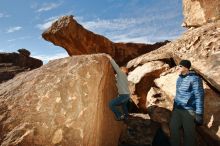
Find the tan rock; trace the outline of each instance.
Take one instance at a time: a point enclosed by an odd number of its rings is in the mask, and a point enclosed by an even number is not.
[[[135,91],[132,91],[135,96],[134,97],[132,96],[133,101],[135,102],[141,111],[146,112],[146,98],[147,94],[151,87],[154,83],[154,79],[158,78],[161,73],[166,70],[169,69],[169,65],[161,61],[154,61],[143,64],[143,65],[136,68],[133,71],[129,72],[128,77],[129,82],[132,82],[133,84],[133,90]]]
[[[177,74],[176,68],[172,68],[171,70],[172,71],[167,73],[161,74],[162,75],[158,78],[154,80],[156,81],[154,81],[157,87],[158,87],[163,91],[164,91],[169,99],[169,101],[173,101],[176,93],[176,81],[178,77],[178,72]]]
[[[162,91],[158,88],[154,87],[152,87],[149,91],[147,95],[146,103],[146,107],[147,109],[152,106],[157,106],[162,108],[166,108],[167,109],[172,110],[173,106],[172,107],[173,103],[173,102],[167,98],[167,95]]]
[[[80,56],[61,59],[50,62],[38,69],[21,74],[12,79],[7,82],[0,84],[0,145],[3,146],[15,145],[24,146],[29,146],[33,145],[38,146],[53,146],[57,145],[68,146],[117,146],[122,126],[121,122],[115,122],[113,114],[108,107],[108,102],[117,95],[117,90],[115,84],[115,79],[114,74],[108,59],[102,55],[91,55],[89,56]]]
[[[133,83],[136,84],[140,82],[143,77],[147,74],[149,74],[153,72],[159,70],[163,70],[160,72],[164,72],[162,71],[169,69],[169,65],[164,63],[165,62],[159,61],[154,61],[146,63],[141,66],[136,67],[133,71],[129,72],[128,76],[128,80]]]
[[[50,41],[55,45],[61,46],[62,47],[67,51],[70,56],[73,55],[89,54],[100,53],[106,53],[111,55],[116,61],[119,65],[122,65],[126,63],[130,60],[142,54],[149,52],[158,48],[166,44],[169,41],[167,41],[160,43],[153,44],[127,43],[114,43],[107,38],[103,36],[94,33],[90,31],[85,29],[82,25],[78,24],[76,20],[73,19],[73,16],[66,16],[62,17],[57,21],[53,23],[51,27],[42,34],[42,36],[45,40]]]
[[[202,26],[206,23],[218,20],[220,19],[220,1],[218,0],[183,0],[183,5],[184,23],[186,27]]]
[[[127,66],[128,68],[135,67],[141,64],[154,60],[168,59],[172,58],[175,62],[177,64],[182,59],[188,59],[192,62],[192,66],[194,70],[195,70],[201,75],[213,86],[219,91],[220,91],[220,77],[219,79],[220,65],[219,61],[220,55],[220,47],[219,49],[220,41],[220,21],[216,21],[218,22],[208,24],[198,28],[188,31],[178,39],[156,50],[149,53],[143,55],[128,62]]]

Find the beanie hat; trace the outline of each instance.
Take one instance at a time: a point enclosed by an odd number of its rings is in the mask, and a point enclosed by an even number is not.
[[[188,60],[181,60],[179,64],[180,65],[181,65],[189,69],[190,69],[191,65],[191,62]]]

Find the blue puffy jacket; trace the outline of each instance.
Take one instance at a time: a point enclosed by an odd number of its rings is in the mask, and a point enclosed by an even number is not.
[[[197,114],[203,114],[204,112],[204,91],[202,81],[200,77],[194,72],[190,71],[187,75],[179,75],[179,78],[177,79],[176,88],[176,95],[174,101],[174,108],[178,108],[183,109],[192,110]]]

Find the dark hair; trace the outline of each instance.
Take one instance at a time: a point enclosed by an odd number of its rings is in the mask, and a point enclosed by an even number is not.
[[[181,65],[189,69],[190,69],[191,65],[191,62],[188,60],[181,60],[179,64],[180,65]]]

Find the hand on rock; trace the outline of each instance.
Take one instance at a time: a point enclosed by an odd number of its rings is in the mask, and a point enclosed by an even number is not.
[[[112,57],[108,54],[106,54],[107,58],[109,58],[111,61]]]

